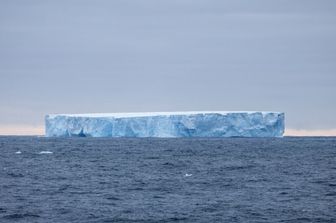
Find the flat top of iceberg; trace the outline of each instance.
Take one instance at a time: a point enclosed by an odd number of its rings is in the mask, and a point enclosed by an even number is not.
[[[226,115],[230,113],[249,113],[247,114],[256,113],[261,113],[264,115],[270,113],[281,113],[283,112],[263,111],[185,111],[181,112],[152,112],[132,113],[98,113],[78,114],[52,114],[48,115],[49,118],[53,118],[57,116],[78,117],[93,117],[97,118],[102,117],[126,118],[131,117],[142,117],[157,116],[161,116],[182,115],[186,115],[207,114],[217,114]]]

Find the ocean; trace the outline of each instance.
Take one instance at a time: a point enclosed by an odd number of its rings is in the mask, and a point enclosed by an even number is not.
[[[194,222],[336,222],[336,137],[240,138],[187,138],[169,139],[147,138],[66,138],[16,137],[0,137],[0,222]]]

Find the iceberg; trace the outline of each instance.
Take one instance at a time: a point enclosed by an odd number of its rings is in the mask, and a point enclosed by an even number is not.
[[[124,113],[80,114],[56,114],[46,115],[45,120],[45,133],[46,137],[142,137],[282,137],[284,132],[284,113],[280,112],[242,111],[231,112],[216,111],[205,111],[201,112],[159,112],[137,113]]]

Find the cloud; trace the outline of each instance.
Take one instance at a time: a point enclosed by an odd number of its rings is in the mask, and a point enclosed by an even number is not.
[[[25,4],[17,1],[0,1],[0,125],[43,125],[43,115],[50,113],[72,113],[152,111],[225,110],[263,110],[284,111],[286,115],[286,125],[296,129],[327,129],[336,128],[335,110],[336,56],[336,5],[333,0],[318,1],[297,0],[270,1],[266,0],[248,1],[244,0],[222,1],[179,0],[161,1],[150,0],[128,1],[116,1],[102,0],[48,1],[32,0]],[[18,127],[23,134],[31,131],[24,127]],[[18,132],[15,127],[4,132]]]

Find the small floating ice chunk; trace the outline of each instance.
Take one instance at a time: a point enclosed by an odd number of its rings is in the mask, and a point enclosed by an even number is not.
[[[14,153],[16,154],[21,154],[22,152],[21,151],[17,151],[17,152]]]
[[[49,151],[43,151],[39,152],[39,154],[53,154],[53,152]]]
[[[192,174],[189,174],[187,173],[183,176],[188,177],[192,176]]]

